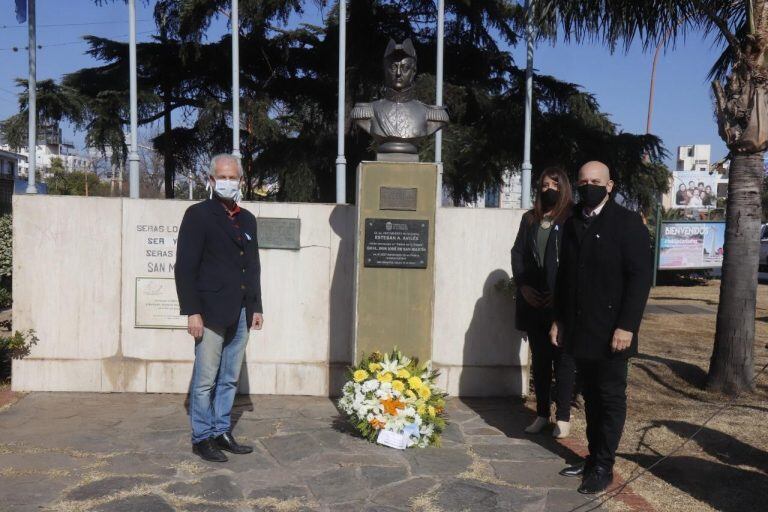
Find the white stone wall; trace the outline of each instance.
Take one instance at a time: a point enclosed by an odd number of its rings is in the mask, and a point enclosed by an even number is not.
[[[14,330],[35,329],[40,340],[28,358],[13,363],[13,390],[186,393],[191,375],[194,343],[184,329],[135,328],[135,283],[137,277],[172,277],[171,258],[147,258],[148,235],[136,226],[162,225],[165,235],[161,247],[173,249],[174,232],[190,202],[182,201],[42,196],[14,196]],[[261,249],[265,325],[263,331],[251,331],[241,382],[241,392],[259,394],[335,395],[341,387],[344,369],[351,359],[355,210],[353,206],[248,202],[244,206],[259,217],[301,218],[300,251]],[[442,384],[454,395],[519,395],[525,391],[527,355],[513,326],[513,302],[493,288],[495,281],[510,276],[509,253],[521,215],[518,210],[439,209],[436,224],[436,286],[433,359],[444,371]]]
[[[435,313],[433,327],[433,363],[442,370],[441,385],[450,394],[456,396],[493,396],[524,395],[527,391],[528,346],[523,341],[523,334],[514,329],[515,320],[514,301],[512,297],[496,289],[496,284],[511,277],[511,251],[523,211],[506,209],[442,208],[437,214]]]

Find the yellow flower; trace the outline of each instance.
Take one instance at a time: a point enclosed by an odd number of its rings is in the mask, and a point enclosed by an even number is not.
[[[430,416],[435,417],[436,415],[436,411],[434,407],[430,405],[427,409]]]
[[[416,395],[412,390],[408,389],[409,390],[406,390],[404,394],[408,397],[411,398],[415,398],[416,396]]]
[[[361,369],[354,371],[353,376],[354,380],[359,383],[360,382],[368,378],[369,375],[368,372],[362,369]]]
[[[407,379],[411,376],[409,372],[404,368],[399,370],[398,369],[397,376],[398,378]]]
[[[418,405],[416,412],[421,416],[423,416],[425,412],[426,408],[424,405],[420,405],[419,407]]]
[[[392,374],[388,372],[378,375],[377,379],[381,382],[391,382],[393,379]]]
[[[381,369],[382,367],[379,363],[371,362],[373,363],[369,363],[368,368],[371,373],[373,373]]]
[[[408,383],[411,388],[419,390],[422,386],[422,381],[419,377],[413,376],[408,379]]]
[[[430,398],[431,394],[431,391],[428,386],[424,385],[418,389],[418,393],[420,397],[426,400]]]
[[[399,392],[403,392],[405,388],[405,384],[401,381],[399,380],[395,380],[392,385],[392,387],[395,391]]]

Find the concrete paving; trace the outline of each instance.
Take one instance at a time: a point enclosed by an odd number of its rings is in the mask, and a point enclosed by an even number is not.
[[[537,511],[600,510],[575,491],[579,481],[558,476],[557,471],[577,456],[547,435],[529,437],[521,432],[532,416],[519,402],[504,400],[450,400],[447,407],[451,422],[440,448],[414,449],[403,452],[369,443],[352,434],[330,399],[310,397],[238,396],[234,434],[242,441],[255,445],[254,454],[230,457],[228,464],[205,463],[191,453],[185,399],[182,395],[31,393],[0,414],[0,511],[132,511],[371,511]]]

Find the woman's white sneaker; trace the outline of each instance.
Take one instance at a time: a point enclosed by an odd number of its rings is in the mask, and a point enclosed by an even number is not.
[[[562,421],[557,421],[552,434],[554,438],[561,439],[568,437],[570,433],[570,422]]]

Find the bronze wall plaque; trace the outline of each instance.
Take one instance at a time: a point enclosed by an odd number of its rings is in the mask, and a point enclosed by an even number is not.
[[[257,230],[258,244],[260,249],[275,249],[300,250],[300,219],[294,218],[277,218],[257,217]]]
[[[412,188],[390,187],[381,186],[379,189],[379,210],[386,210],[417,211],[417,188]]]

